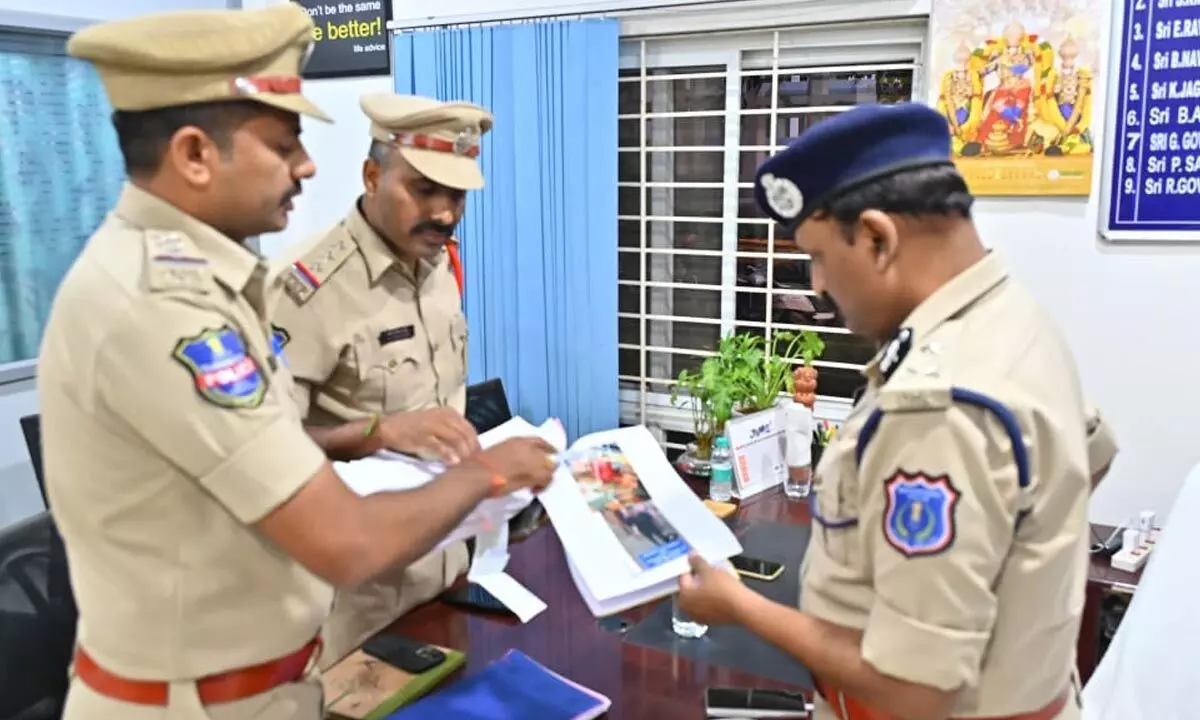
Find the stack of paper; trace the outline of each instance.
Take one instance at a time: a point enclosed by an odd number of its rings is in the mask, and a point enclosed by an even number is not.
[[[581,438],[562,454],[562,465],[540,499],[564,547],[573,580],[594,617],[610,615],[677,591],[679,577],[690,571],[686,555],[694,551],[711,563],[719,564],[742,551],[739,541],[722,521],[715,517],[676,473],[647,427],[639,426],[597,433]],[[558,449],[565,446],[565,434],[558,422],[550,421],[537,428],[517,417],[493,431],[511,436],[536,434]]]

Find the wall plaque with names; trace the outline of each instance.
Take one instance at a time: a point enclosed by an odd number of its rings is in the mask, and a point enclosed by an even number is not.
[[[1200,242],[1200,109],[1200,0],[1119,0],[1114,31],[1120,50],[1113,61],[1116,66],[1109,96],[1109,126],[1102,214],[1103,236],[1113,242]]]

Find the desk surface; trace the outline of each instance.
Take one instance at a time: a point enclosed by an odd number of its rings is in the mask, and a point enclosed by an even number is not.
[[[414,639],[467,651],[466,674],[476,672],[511,648],[519,648],[551,669],[610,697],[614,704],[608,718],[628,720],[653,720],[703,717],[703,698],[706,687],[721,685],[749,687],[800,689],[707,663],[693,662],[670,653],[624,644],[619,633],[602,630],[584,604],[569,575],[563,550],[553,529],[547,526],[510,549],[509,573],[547,603],[548,609],[525,625],[469,614],[436,602],[418,608],[393,624],[389,630]],[[807,503],[788,501],[777,488],[744,502],[730,522],[736,533],[755,521],[808,523]],[[634,621],[648,615],[658,602],[620,614]]]

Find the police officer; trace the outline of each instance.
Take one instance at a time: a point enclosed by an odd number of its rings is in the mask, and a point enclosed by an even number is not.
[[[330,448],[340,444],[321,439],[340,435],[353,442],[364,438],[355,428],[378,417],[375,433],[342,454],[356,455],[382,447],[456,462],[478,447],[475,432],[464,419],[467,329],[448,247],[465,207],[467,191],[484,186],[478,160],[480,137],[490,129],[493,117],[475,105],[391,94],[369,94],[361,99],[361,108],[370,120],[370,146],[363,168],[363,193],[340,223],[298,248],[283,271],[286,292],[275,313],[276,335],[284,346],[296,381],[293,396],[314,436]],[[460,542],[409,565],[399,565],[357,587],[340,590],[325,634],[324,667],[342,656],[415,605],[435,597],[468,568],[466,547]]]
[[[812,499],[813,531],[802,571],[801,609],[780,606],[747,589],[728,574],[694,559],[694,573],[681,579],[680,603],[701,622],[737,622],[786,651],[811,670],[818,690],[817,719],[864,720],[878,718],[1047,720],[1080,717],[1072,673],[1087,569],[1089,472],[1083,400],[1070,350],[1053,321],[1008,273],[999,255],[986,251],[971,220],[972,195],[951,162],[947,122],[928,106],[862,106],[820,123],[758,169],[756,198],[773,219],[794,228],[796,243],[811,257],[814,290],[832,295],[852,330],[883,345],[866,369],[868,388],[821,459]]]
[[[336,584],[352,583],[425,554],[484,497],[548,482],[553,462],[546,445],[525,439],[475,454],[420,490],[360,498],[348,490],[304,430],[290,395],[292,378],[270,342],[265,310],[273,300],[265,263],[241,245],[247,237],[284,228],[291,199],[315,169],[299,140],[299,114],[326,117],[301,94],[301,67],[312,42],[313,24],[298,5],[287,3],[260,11],[183,12],[94,25],[73,36],[68,53],[93,62],[106,88],[129,178],[115,209],[86,245],[60,286],[45,331],[38,377],[49,501],[65,543],[80,620],[65,718],[128,720],[176,718],[321,718],[321,688],[310,670]]]

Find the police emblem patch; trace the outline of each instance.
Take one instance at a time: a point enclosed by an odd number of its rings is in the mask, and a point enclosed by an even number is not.
[[[961,494],[946,475],[931,477],[923,473],[898,472],[885,482],[886,508],[883,519],[883,529],[886,540],[897,551],[909,558],[939,554],[951,546],[956,535],[955,512]]]
[[[262,403],[266,390],[265,378],[258,364],[247,352],[245,341],[238,332],[228,325],[216,329],[206,329],[197,335],[179,339],[172,356],[192,373],[197,392],[206,400],[221,407],[232,408],[254,408]]]

